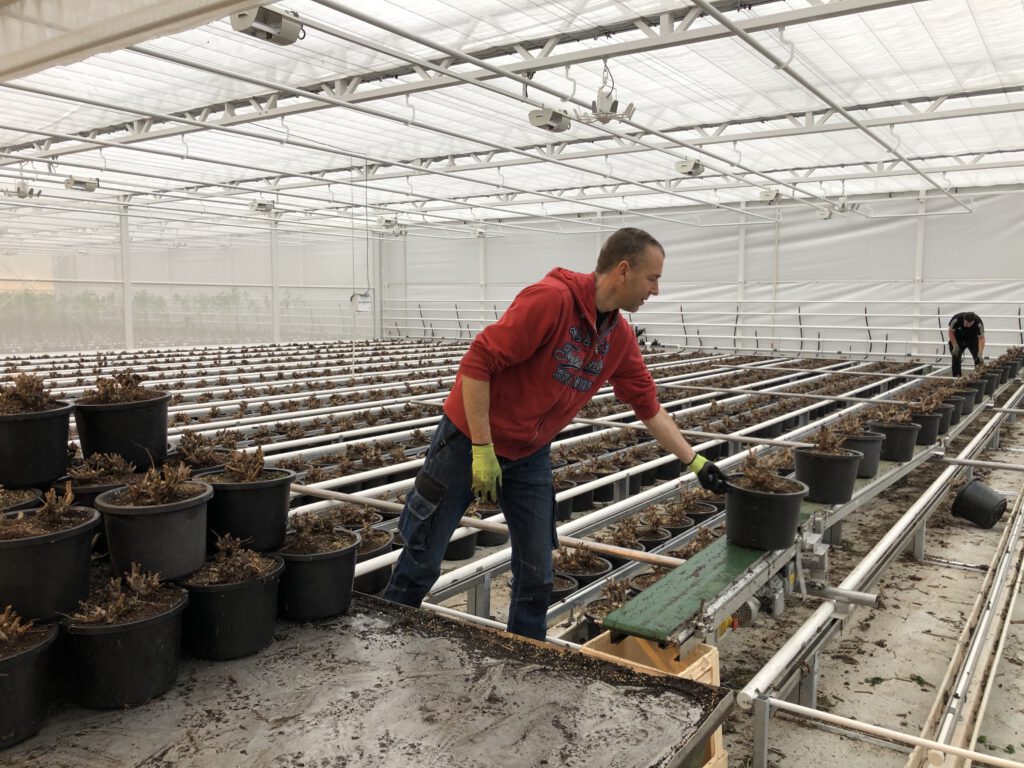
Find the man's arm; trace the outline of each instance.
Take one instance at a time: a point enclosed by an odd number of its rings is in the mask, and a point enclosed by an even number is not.
[[[490,391],[490,382],[469,377],[463,373],[461,380],[462,392],[468,426],[472,443],[477,444],[487,444],[492,443],[491,431],[489,419]]]
[[[984,334],[979,336],[978,342],[978,350],[979,358],[983,357],[985,346],[985,338]]]
[[[684,465],[690,465],[697,454],[683,436],[673,418],[660,406],[658,411],[652,418],[642,421],[663,448],[677,456]]]

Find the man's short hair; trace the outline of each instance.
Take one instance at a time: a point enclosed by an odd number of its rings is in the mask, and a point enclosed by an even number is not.
[[[602,247],[597,261],[596,272],[602,274],[610,271],[620,262],[625,260],[633,270],[640,265],[649,246],[655,246],[664,254],[664,248],[655,238],[646,231],[636,228],[622,228],[613,233],[605,242]]]
[[[978,318],[977,314],[973,312],[965,312],[962,319],[966,322],[970,322],[972,323],[977,322]]]

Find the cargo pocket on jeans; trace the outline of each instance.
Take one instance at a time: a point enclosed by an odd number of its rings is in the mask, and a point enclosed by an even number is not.
[[[408,548],[419,551],[424,550],[428,544],[436,511],[440,504],[444,494],[444,485],[428,475],[422,468],[415,479],[413,488],[407,500],[407,508],[410,513],[406,521],[406,528],[402,532]]]

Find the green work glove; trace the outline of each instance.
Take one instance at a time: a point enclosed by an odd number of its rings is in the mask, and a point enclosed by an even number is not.
[[[477,499],[494,503],[498,502],[502,475],[500,466],[492,444],[479,445],[475,444],[472,447],[472,478],[471,487]]]
[[[686,466],[688,470],[695,473],[702,487],[714,493],[721,494],[725,492],[728,478],[718,466],[697,453],[692,462]]]

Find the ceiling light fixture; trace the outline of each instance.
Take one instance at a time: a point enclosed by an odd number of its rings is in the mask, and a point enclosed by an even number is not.
[[[65,189],[88,192],[94,192],[99,186],[99,180],[95,178],[88,178],[69,176],[64,181]]]
[[[630,120],[635,112],[635,107],[633,103],[629,103],[620,114],[619,109],[619,103],[616,97],[616,91],[614,78],[605,59],[602,74],[602,82],[597,91],[595,99],[591,103],[591,114],[586,114],[576,111],[576,116],[579,121],[584,123],[599,122],[605,125],[613,119],[624,120]]]
[[[282,46],[289,45],[305,37],[304,27],[298,19],[298,15],[290,11],[280,12],[264,7],[258,7],[249,10],[233,14],[230,19],[233,30]]]
[[[686,157],[674,164],[676,171],[681,175],[693,177],[699,176],[704,172],[705,168],[701,162],[697,158],[691,157]]]
[[[571,120],[567,115],[552,108],[545,107],[529,111],[529,122],[534,126],[552,132],[563,132],[567,130],[571,127]]]

